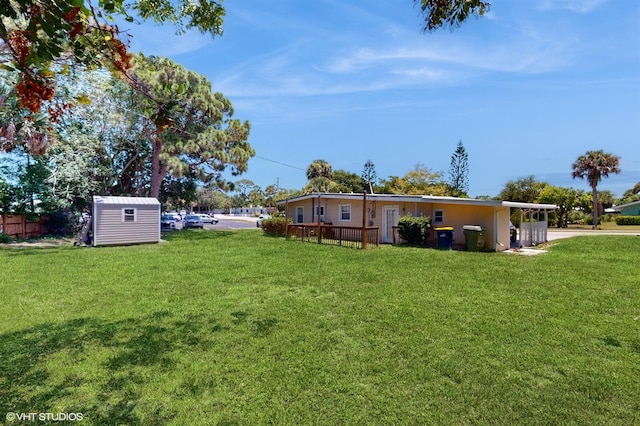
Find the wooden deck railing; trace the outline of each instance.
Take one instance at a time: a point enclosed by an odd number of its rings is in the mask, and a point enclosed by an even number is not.
[[[379,246],[379,227],[364,227],[364,242],[363,239],[363,227],[341,226],[337,226],[323,223],[319,224],[315,223],[301,223],[297,224],[287,224],[287,238],[333,245],[361,248],[371,246]]]

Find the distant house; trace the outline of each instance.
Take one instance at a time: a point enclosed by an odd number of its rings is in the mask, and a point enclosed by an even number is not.
[[[92,229],[93,230],[93,246],[139,244],[146,243],[158,243],[160,239],[160,202],[155,198],[141,197],[93,196]]]
[[[628,203],[617,206],[614,206],[606,211],[617,212],[622,216],[640,216],[640,201],[636,201],[634,202]]]
[[[510,221],[511,209],[520,209],[523,216],[520,231],[520,242],[524,245],[532,245],[547,242],[547,213],[558,207],[551,204],[538,204],[425,195],[367,194],[365,199],[362,194],[322,193],[314,193],[293,198],[278,204],[286,204],[286,215],[296,224],[326,223],[334,226],[357,227],[379,227],[379,243],[390,243],[400,238],[395,234],[399,218],[404,215],[421,216],[429,216],[433,227],[453,227],[453,245],[461,247],[465,246],[464,225],[480,225],[486,229],[485,248],[494,251],[502,251],[510,248]]]

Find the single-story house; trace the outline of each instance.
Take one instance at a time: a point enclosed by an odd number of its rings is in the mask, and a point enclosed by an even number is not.
[[[485,248],[489,250],[502,251],[510,248],[510,217],[512,208],[521,209],[523,217],[519,241],[524,245],[532,245],[547,242],[547,212],[558,208],[551,204],[538,204],[425,195],[370,194],[314,193],[296,197],[279,203],[285,204],[286,216],[296,224],[329,223],[334,226],[361,227],[379,227],[379,243],[392,243],[400,237],[394,235],[400,217],[406,215],[419,216],[423,215],[431,218],[432,227],[453,227],[453,246],[465,247],[465,237],[463,231],[464,225],[479,225],[486,229]]]
[[[93,246],[114,245],[123,245],[149,243],[158,243],[160,239],[160,203],[156,198],[144,197],[98,196],[93,196],[93,205],[92,222]]]
[[[640,201],[636,201],[629,203],[623,204],[606,209],[606,212],[615,212],[620,213],[621,216],[640,216]]]

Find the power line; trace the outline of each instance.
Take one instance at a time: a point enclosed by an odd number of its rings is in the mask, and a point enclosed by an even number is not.
[[[257,155],[253,156],[257,158],[258,158],[281,165],[288,167],[306,172],[306,169],[305,169],[295,166],[278,161],[270,159]]]

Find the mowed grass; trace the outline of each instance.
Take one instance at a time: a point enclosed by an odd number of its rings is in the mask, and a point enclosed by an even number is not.
[[[300,424],[640,424],[640,238],[633,236],[577,237],[556,242],[546,254],[534,257],[399,247],[358,250],[270,238],[252,230],[234,232],[205,230],[174,233],[162,244],[131,247],[0,249],[0,423],[8,412],[48,412],[83,413],[83,424],[213,425]]]

